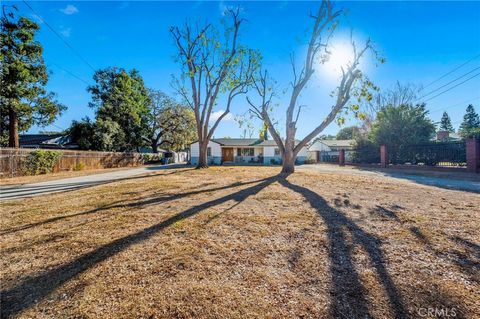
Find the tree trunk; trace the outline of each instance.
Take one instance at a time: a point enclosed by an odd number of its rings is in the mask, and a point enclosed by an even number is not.
[[[151,144],[153,154],[154,153],[158,153],[158,144],[155,142]]]
[[[208,168],[207,150],[208,142],[200,141],[199,139],[199,160],[196,168],[198,169],[203,168]]]
[[[18,123],[18,117],[17,112],[14,111],[13,108],[10,108],[9,113],[9,147],[18,148],[19,148]]]
[[[294,150],[295,148],[295,137],[296,129],[294,123],[290,122],[287,126],[285,143],[284,148],[284,152],[282,155],[283,162],[282,165],[282,173],[289,174],[294,173],[295,168],[294,168],[296,156],[297,155]]]
[[[293,151],[293,149],[289,148],[286,147],[282,159],[282,169],[281,173],[289,174],[294,173],[295,167],[295,163],[296,155]]]

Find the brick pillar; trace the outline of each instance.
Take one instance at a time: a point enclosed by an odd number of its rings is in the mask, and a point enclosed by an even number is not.
[[[470,138],[466,140],[466,150],[467,166],[467,170],[470,172],[476,173],[480,173],[480,139],[472,138]]]
[[[381,167],[384,168],[388,167],[388,157],[387,146],[385,145],[381,145],[380,147],[381,163]]]
[[[345,150],[343,149],[342,148],[339,152],[339,165],[341,166],[345,166]]]

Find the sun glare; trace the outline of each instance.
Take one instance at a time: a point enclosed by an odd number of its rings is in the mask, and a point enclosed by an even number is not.
[[[331,45],[329,49],[330,54],[328,60],[321,67],[326,74],[330,77],[339,77],[342,73],[341,68],[346,68],[348,64],[352,62],[354,57],[353,49],[349,42],[338,42]]]

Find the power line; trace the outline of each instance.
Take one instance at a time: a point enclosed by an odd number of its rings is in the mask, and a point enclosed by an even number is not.
[[[53,123],[52,123],[48,125],[43,127],[42,130],[45,131],[45,129],[50,127],[54,127],[61,130],[61,131],[65,131],[65,129],[61,127],[60,126]]]
[[[438,78],[421,89],[419,90],[422,91],[426,88],[439,81],[447,76],[451,74],[465,65],[478,58],[479,56],[480,58],[480,54],[479,54],[468,60],[462,64]]]
[[[443,107],[430,111],[430,114],[432,114],[439,111],[444,111],[451,108],[461,105],[465,103],[466,103],[480,99],[480,96],[470,99],[454,104],[447,107]]]
[[[87,85],[90,85],[87,81],[80,77],[75,74],[67,69],[66,69],[55,63],[51,62],[48,64],[53,64],[53,65],[67,73],[73,77],[81,81]]]
[[[95,72],[95,68],[77,51],[50,25],[24,0],[23,1],[23,3],[37,16],[39,20],[47,26],[64,44],[80,59],[91,69]]]
[[[477,73],[469,78],[457,84],[452,87],[451,87],[428,99],[423,101],[424,102],[426,102],[435,98],[457,87],[462,84],[463,84],[468,81],[480,75],[480,73]]]
[[[65,129],[53,123],[51,125],[63,131],[65,130]]]
[[[419,98],[418,100],[420,100],[433,93],[436,92],[441,89],[466,76],[470,74],[479,69],[480,69],[480,67],[477,67],[451,81],[426,94]]]

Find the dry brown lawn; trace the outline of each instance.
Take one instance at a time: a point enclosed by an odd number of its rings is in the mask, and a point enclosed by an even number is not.
[[[276,175],[279,168],[259,167],[219,167],[206,170],[179,169],[159,171],[156,175],[117,182],[76,191],[1,203],[1,261],[2,313],[4,317],[41,318],[397,318],[418,317],[430,309],[456,314],[455,318],[480,318],[480,246],[479,219],[480,195],[419,185],[381,177],[311,172],[298,172],[287,177]]]

